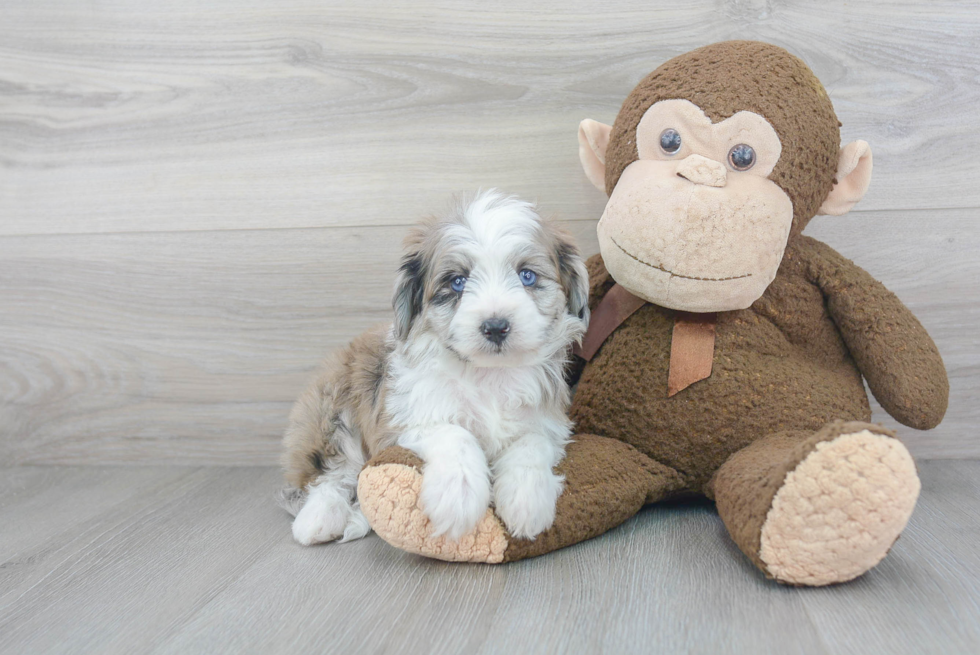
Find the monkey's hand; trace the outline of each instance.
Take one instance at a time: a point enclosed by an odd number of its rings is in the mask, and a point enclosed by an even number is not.
[[[875,397],[886,411],[903,424],[918,429],[932,429],[942,420],[948,405],[949,383],[942,359],[933,341],[918,320],[904,304],[879,281],[825,244],[807,237],[801,237],[802,247],[810,253],[812,278],[825,295],[828,310]]]

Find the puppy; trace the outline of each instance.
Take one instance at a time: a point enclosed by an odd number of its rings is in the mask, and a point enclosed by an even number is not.
[[[588,281],[585,265],[574,244],[526,203],[490,190],[456,206],[444,217],[423,222],[408,237],[393,297],[394,324],[367,331],[340,353],[294,406],[284,438],[284,465],[290,486],[279,500],[294,515],[293,538],[305,545],[335,540],[347,541],[364,536],[371,530],[356,501],[357,477],[367,459],[394,443],[415,452],[425,463],[420,501],[436,536],[444,534],[454,541],[475,527],[491,503],[513,536],[531,539],[552,525],[564,480],[552,470],[561,459],[572,428],[566,413],[571,397],[563,375],[571,344],[582,338],[588,323]]]

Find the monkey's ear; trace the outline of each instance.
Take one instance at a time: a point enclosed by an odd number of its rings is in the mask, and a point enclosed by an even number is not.
[[[585,119],[580,124],[578,133],[579,149],[579,156],[585,173],[589,180],[601,191],[605,192],[605,162],[606,152],[612,127],[590,119]]]
[[[837,181],[830,193],[818,210],[819,214],[839,216],[845,214],[852,209],[855,204],[863,198],[869,186],[872,172],[872,154],[869,144],[861,139],[848,144],[841,148],[836,176]]]

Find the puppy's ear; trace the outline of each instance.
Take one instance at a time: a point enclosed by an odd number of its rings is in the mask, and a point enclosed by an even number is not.
[[[559,278],[567,299],[569,313],[578,317],[587,323],[589,318],[589,309],[588,305],[589,293],[588,274],[584,260],[580,254],[579,250],[569,235],[563,231],[553,227],[554,239],[554,251],[558,266]]]
[[[424,234],[421,230],[411,234],[407,242],[407,251],[402,259],[397,278],[393,297],[394,321],[394,327],[396,338],[403,341],[407,338],[415,318],[421,313],[423,307],[425,280],[427,273],[426,261],[422,249],[422,243],[424,239]]]

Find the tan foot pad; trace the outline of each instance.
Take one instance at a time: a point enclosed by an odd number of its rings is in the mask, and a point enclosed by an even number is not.
[[[431,529],[429,521],[418,505],[422,479],[421,473],[414,467],[396,463],[367,466],[360,474],[358,482],[358,497],[361,509],[372,527],[386,542],[402,550],[441,560],[492,563],[501,563],[508,545],[507,534],[501,522],[489,509],[474,531],[464,536],[457,542],[448,540],[445,536],[433,539],[429,535]]]
[[[914,508],[921,487],[914,463],[906,448],[896,439],[864,430],[820,443],[787,477],[776,495],[762,528],[760,556],[771,574],[778,580],[786,583],[816,586],[846,581],[857,577],[877,564],[887,553],[904,528]]]

